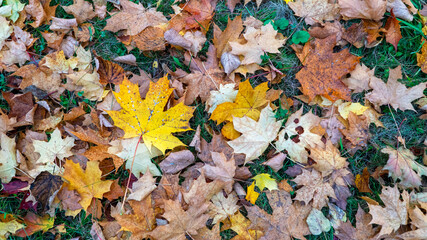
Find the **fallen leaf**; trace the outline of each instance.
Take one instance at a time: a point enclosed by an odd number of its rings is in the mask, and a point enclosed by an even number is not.
[[[41,205],[43,212],[49,209],[51,205],[59,190],[61,189],[63,182],[60,176],[54,175],[46,171],[43,171],[37,176],[35,180],[31,185],[30,189],[32,194],[35,198]]]
[[[33,140],[34,151],[40,153],[40,157],[37,161],[37,164],[49,166],[47,165],[53,165],[57,166],[54,164],[55,159],[63,160],[68,157],[72,156],[71,148],[74,147],[74,139],[70,137],[62,138],[60,130],[56,128],[51,135],[50,141],[48,142],[37,140]]]
[[[215,166],[209,165],[210,164],[205,164],[202,169],[203,169],[206,177],[213,180],[219,180],[225,183],[225,187],[224,188],[227,193],[230,193],[232,190],[236,170],[236,166],[234,158],[227,159],[224,153],[212,152],[212,160]]]
[[[165,45],[164,33],[166,32],[162,29],[157,27],[147,27],[138,34],[132,37],[132,40],[137,48],[143,51],[160,51],[165,50],[166,46]]]
[[[150,171],[146,171],[146,172],[142,177],[137,180],[139,181],[134,182],[132,186],[131,193],[128,197],[128,200],[132,200],[139,201],[143,200],[146,197],[156,188],[156,180],[153,176]]]
[[[246,200],[255,205],[255,203],[258,198],[260,194],[254,190],[255,188],[255,180],[252,184],[247,187],[247,192],[245,198]]]
[[[319,172],[315,170],[310,171],[303,169],[302,174],[297,176],[293,181],[299,186],[304,186],[296,191],[296,195],[295,200],[302,201],[306,204],[308,204],[312,201],[313,208],[320,209],[325,206],[326,206],[328,201],[328,197],[337,198],[332,187],[329,182],[325,182],[323,178]]]
[[[412,221],[411,222],[411,226],[413,226],[415,230],[409,231],[399,235],[400,238],[411,240],[421,239],[425,237],[427,233],[427,216],[420,208],[416,207],[414,208],[410,208],[409,211],[409,216]],[[425,211],[425,206],[424,209]]]
[[[342,16],[343,16],[345,20],[352,19],[364,19],[378,21],[382,19],[387,7],[387,0],[360,0],[356,1],[350,0],[340,0],[339,2],[340,12]]]
[[[99,163],[94,161],[87,162],[86,170],[83,170],[79,164],[75,163],[71,160],[67,160],[65,164],[65,170],[63,176],[63,178],[68,181],[63,185],[70,190],[76,190],[80,195],[82,199],[79,202],[83,209],[87,210],[93,198],[97,198],[102,199],[104,193],[109,191],[111,185],[113,181],[109,180],[102,181],[101,178],[102,173],[99,167]]]
[[[100,83],[105,85],[109,83],[116,84],[122,84],[123,81],[125,77],[124,73],[124,69],[119,65],[110,61],[104,59],[100,57],[97,57],[99,64],[98,68],[99,80]]]
[[[208,100],[211,90],[219,90],[219,85],[224,84],[231,83],[231,80],[225,77],[225,74],[219,69],[219,65],[218,61],[215,56],[215,48],[212,44],[209,49],[207,54],[208,58],[205,62],[195,59],[191,59],[190,67],[191,73],[179,79],[183,83],[187,86],[184,103],[188,105],[192,104],[199,96],[203,103]]]
[[[375,81],[379,80],[375,75],[375,69],[370,69],[367,67],[362,63],[363,64],[358,64],[355,69],[351,72],[350,73],[350,77],[346,78],[342,80],[348,87],[349,88],[353,90],[353,92],[362,92],[371,89],[369,85],[371,81]]]
[[[284,160],[286,159],[287,155],[281,152],[275,156],[271,158],[267,161],[261,164],[271,167],[275,172],[278,172],[281,168],[282,170]]]
[[[239,235],[234,238],[239,239],[260,239],[263,235],[262,231],[250,229],[251,221],[246,218],[239,212],[236,213],[236,214],[230,217],[230,222],[231,224],[230,229],[231,229]]]
[[[268,86],[267,82],[261,84],[254,88],[253,89],[248,79],[245,81],[240,83],[238,92],[235,100],[233,103],[227,102],[220,104],[213,112],[210,118],[215,121],[219,124],[225,121],[233,122],[233,117],[240,118],[245,116],[257,120],[259,117],[261,110],[267,105],[266,94],[267,89],[268,91]]]
[[[275,115],[270,106],[268,106],[261,111],[260,116],[258,122],[247,116],[241,118],[235,117],[233,119],[234,128],[243,134],[240,137],[227,143],[233,148],[235,153],[243,153],[246,155],[245,162],[246,163],[259,157],[267,148],[272,141],[276,138],[281,126],[282,121],[276,121]]]
[[[332,52],[336,42],[335,36],[331,36],[324,39],[316,39],[312,45],[310,42],[306,43],[302,51],[296,53],[298,57],[304,66],[296,75],[302,86],[302,90],[303,94],[308,96],[310,102],[317,95],[323,96],[332,101],[340,99],[351,101],[350,94],[350,90],[342,83],[341,79],[355,68],[360,58],[351,54],[348,49],[342,50],[339,52]]]
[[[244,38],[248,41],[244,44],[240,44],[239,42],[229,42],[232,49],[231,53],[237,55],[243,55],[244,57],[241,63],[246,65],[253,63],[261,64],[262,60],[261,57],[265,52],[274,53],[280,53],[279,48],[282,47],[285,42],[285,39],[277,39],[278,32],[277,32],[270,23],[261,27],[261,29],[256,29],[252,27],[248,27],[245,34],[243,34]]]
[[[68,210],[75,211],[75,210],[82,209],[82,207],[79,202],[81,199],[80,195],[75,191],[77,190],[69,190],[67,187],[63,187],[59,192],[57,195],[58,198],[61,202],[61,204],[64,210]]]
[[[173,152],[160,163],[159,166],[164,174],[175,174],[179,172],[195,162],[195,158],[192,152],[188,150],[184,150],[177,152]]]
[[[412,22],[413,18],[413,14],[417,12],[411,1],[405,0],[387,0],[387,11],[389,12],[393,12],[397,18],[399,18],[409,22]]]
[[[339,7],[337,3],[326,0],[297,0],[288,3],[289,7],[294,11],[296,16],[299,16],[305,18],[305,22],[310,25],[317,23],[315,22],[323,23],[323,21],[331,21],[336,19],[339,15]]]
[[[152,146],[157,148],[164,154],[167,149],[172,149],[178,146],[184,145],[179,139],[172,135],[172,133],[191,130],[188,125],[188,121],[192,116],[194,109],[181,103],[163,112],[163,110],[173,90],[168,87],[169,81],[166,75],[155,83],[150,83],[150,91],[148,92],[145,100],[141,100],[139,93],[138,86],[125,78],[122,84],[120,84],[120,93],[114,93],[117,100],[123,109],[119,111],[107,111],[117,126],[121,128],[126,132],[124,138],[140,137],[141,135],[144,143],[151,152]]]
[[[397,150],[388,146],[380,151],[383,153],[389,154],[389,158],[387,163],[383,169],[389,171],[389,175],[395,180],[400,178],[400,184],[408,188],[418,188],[421,184],[421,176],[427,176],[427,167],[415,161],[416,157],[411,151],[403,147],[399,147]]]
[[[20,237],[25,237],[29,236],[38,231],[42,231],[44,233],[50,229],[54,227],[54,222],[55,218],[51,218],[48,214],[42,217],[35,214],[31,212],[28,212],[24,218],[24,223],[26,226],[25,228],[20,230],[14,235]]]
[[[423,92],[427,85],[425,83],[421,83],[415,86],[410,88],[406,88],[404,84],[398,82],[397,79],[402,78],[402,74],[400,65],[394,69],[390,69],[389,77],[387,83],[385,83],[380,79],[370,82],[370,85],[373,91],[367,94],[366,97],[375,107],[379,111],[379,106],[384,105],[390,104],[394,109],[407,110],[411,110],[415,111],[411,103],[413,101],[424,96]]]
[[[215,224],[222,221],[223,220],[232,216],[238,211],[240,207],[237,205],[238,199],[235,194],[231,194],[227,196],[226,198],[222,192],[220,192],[213,196],[211,200],[213,204],[211,205],[210,210],[210,214],[214,215],[213,222],[211,223]]]
[[[186,234],[190,236],[198,234],[198,230],[204,227],[210,215],[205,214],[209,207],[206,203],[200,206],[190,206],[188,210],[184,211],[182,208],[180,203],[176,200],[165,200],[164,208],[165,212],[162,216],[169,222],[165,225],[157,226],[149,235],[156,239],[162,240],[175,239],[185,239]]]
[[[89,19],[91,19],[95,17],[95,13],[92,6],[93,5],[88,2],[83,0],[75,0],[72,5],[67,6],[63,6],[63,9],[69,14],[73,15],[76,19],[79,24],[83,23],[84,22]]]
[[[417,53],[417,64],[421,69],[424,73],[427,73],[427,43],[423,43],[422,47],[421,48],[420,53]]]
[[[308,153],[306,148],[314,148],[317,146],[323,149],[324,145],[321,139],[322,137],[319,135],[311,132],[311,130],[318,126],[322,120],[311,112],[309,112],[302,116],[303,108],[301,108],[289,117],[287,121],[283,130],[281,130],[278,136],[278,141],[275,143],[277,151],[281,151],[286,150],[290,158],[295,161],[301,163],[307,163],[308,157]]]
[[[14,175],[15,177],[16,172],[15,168],[19,165],[17,164],[16,147],[16,143],[14,138],[9,138],[6,134],[2,133],[0,135],[0,144],[1,148],[0,153],[0,177],[1,181],[5,183],[9,183]]]
[[[113,207],[112,211],[111,216],[115,218],[122,228],[123,230],[128,231],[132,233],[131,239],[133,240],[145,238],[149,235],[147,234],[154,229],[156,221],[155,216],[155,212],[152,203],[151,196],[146,198],[141,202],[130,200],[129,203],[133,211],[125,214],[121,213],[120,209],[122,204],[119,202],[115,208]]]
[[[64,32],[66,32],[78,26],[77,20],[75,18],[71,19],[66,19],[62,18],[52,17],[52,22],[49,29],[53,31]]]
[[[390,187],[384,187],[380,196],[381,200],[384,202],[385,208],[379,205],[375,205],[368,203],[369,208],[369,212],[372,216],[372,220],[369,224],[377,224],[382,226],[380,231],[377,236],[379,237],[388,234],[390,234],[399,229],[401,225],[406,225],[408,218],[408,214],[407,210],[409,202],[409,195],[405,190],[401,195],[396,185],[394,188]],[[402,200],[399,198],[402,197]]]
[[[223,103],[228,102],[234,102],[236,98],[238,92],[239,91],[234,89],[235,85],[234,83],[224,84],[226,85],[220,84],[219,89],[220,90],[212,90],[209,97],[206,102],[206,108],[208,109],[208,113],[213,113],[217,106]]]
[[[354,227],[349,221],[341,223],[338,227],[337,232],[334,233],[338,238],[344,240],[349,239],[359,240],[374,239],[375,230],[370,223],[372,219],[371,215],[366,213],[359,205],[355,218],[356,218],[356,227]]]
[[[310,233],[305,219],[308,215],[311,208],[307,205],[301,205],[297,202],[292,204],[292,200],[289,193],[282,191],[272,191],[266,193],[270,205],[273,210],[273,214],[268,214],[257,206],[247,207],[248,217],[252,221],[251,227],[256,228],[260,228],[265,234],[262,239],[266,240],[269,239],[277,239],[290,240],[294,238],[303,239],[307,239],[303,236]]]
[[[136,176],[139,177],[141,173],[145,175],[147,168],[155,176],[160,176],[161,174],[157,167],[151,160],[153,158],[161,155],[161,152],[157,148],[152,148],[151,151],[147,148],[145,144],[141,142],[138,144],[140,140],[139,137],[135,137],[135,138],[116,140],[110,142],[111,147],[108,148],[108,153],[113,154],[117,156],[126,161],[125,169],[132,169],[132,173]]]
[[[120,4],[122,7],[122,11],[120,11],[107,20],[107,24],[103,30],[109,30],[107,31],[117,32],[120,30],[126,30],[125,35],[135,36],[141,32],[148,27],[154,27],[162,24],[167,23],[167,19],[163,15],[162,13],[157,11],[153,8],[148,9],[144,8],[142,4],[137,4],[127,0],[121,0]]]
[[[20,223],[14,219],[15,220],[7,221],[3,222],[2,220],[0,223],[0,239],[2,240],[6,240],[9,234],[13,234],[19,230],[25,227],[25,225],[21,223]]]
[[[321,211],[314,208],[313,208],[308,216],[306,221],[310,231],[313,235],[319,235],[323,232],[329,232],[331,228],[331,222],[325,217]]]
[[[227,27],[222,32],[221,30],[218,26],[214,24],[214,34],[213,43],[216,48],[216,52],[217,58],[221,58],[221,57],[225,52],[229,52],[229,50],[231,50],[229,43],[238,40],[240,34],[243,30],[243,25],[242,18],[241,16],[237,16],[232,20],[229,19],[228,23],[227,21]]]
[[[184,5],[183,10],[191,14],[185,18],[185,29],[200,28],[206,32],[209,27],[210,22],[214,14],[213,12],[216,6],[216,1],[208,0],[190,0]]]
[[[386,41],[394,46],[396,52],[397,50],[397,46],[402,37],[400,27],[399,20],[394,16],[393,11],[390,17],[388,17],[385,27],[386,31],[387,31],[385,35],[386,39]]]
[[[262,191],[266,188],[270,191],[277,190],[278,188],[278,186],[276,180],[272,178],[271,177],[269,174],[263,173],[261,174],[259,174],[252,178],[253,179],[255,180],[255,186],[256,186]]]
[[[341,157],[340,152],[337,147],[334,146],[331,141],[327,141],[324,149],[318,147],[310,149],[310,156],[315,162],[313,168],[322,173],[323,176],[326,176],[330,174],[334,171],[347,167],[348,163],[344,157]]]
[[[360,192],[372,193],[372,191],[369,186],[369,181],[370,175],[368,170],[367,167],[365,167],[362,174],[357,174],[355,180],[355,184],[357,188],[359,191]]]

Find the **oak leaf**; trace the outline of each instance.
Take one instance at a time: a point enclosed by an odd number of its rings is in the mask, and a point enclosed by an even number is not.
[[[244,153],[246,156],[245,163],[255,159],[262,155],[272,141],[276,138],[281,126],[282,121],[276,121],[275,115],[270,106],[268,106],[262,110],[258,122],[247,116],[240,118],[234,117],[233,120],[234,128],[243,134],[240,137],[227,143],[233,148],[235,153]]]
[[[278,137],[279,139],[276,143],[276,147],[277,151],[281,151],[286,149],[291,159],[297,162],[302,163],[307,163],[308,157],[308,153],[305,148],[314,148],[317,146],[323,149],[324,144],[321,140],[321,136],[315,133],[311,132],[311,130],[318,126],[322,120],[311,112],[304,114],[303,116],[303,108],[301,108],[289,117],[287,121],[283,130],[281,130]]]
[[[135,85],[125,78],[120,87],[120,92],[114,94],[118,102],[123,109],[119,111],[107,111],[117,126],[123,129],[125,132],[124,138],[141,137],[150,152],[154,146],[164,154],[167,149],[172,149],[178,146],[185,146],[179,139],[172,135],[172,133],[181,132],[192,130],[189,126],[189,120],[192,116],[194,109],[181,103],[165,111],[164,108],[168,101],[169,97],[172,93],[173,89],[169,88],[169,81],[166,75],[155,83],[150,83],[150,89],[146,96],[145,100],[141,99],[137,83]]]
[[[296,191],[296,195],[295,200],[302,201],[308,204],[312,201],[313,208],[321,209],[323,207],[327,205],[328,201],[328,197],[337,198],[333,189],[329,182],[326,182],[319,172],[315,170],[310,171],[303,169],[301,174],[296,177],[293,181],[299,186],[304,186]]]
[[[63,176],[68,182],[64,183],[64,187],[66,187],[70,190],[76,190],[80,195],[82,199],[79,202],[83,209],[87,210],[93,198],[97,198],[102,199],[104,193],[109,191],[111,185],[114,181],[108,180],[103,181],[101,178],[102,173],[99,167],[99,163],[94,161],[87,162],[86,170],[83,170],[79,164],[75,163],[71,160],[67,160],[65,164],[65,170]]]
[[[390,69],[389,73],[389,77],[387,83],[385,83],[379,79],[370,82],[370,87],[374,90],[366,95],[366,97],[375,107],[379,111],[379,106],[389,104],[395,109],[406,110],[415,110],[411,103],[413,101],[424,96],[423,92],[426,87],[426,83],[421,83],[415,86],[410,88],[406,88],[404,84],[398,82],[397,79],[402,78],[401,65],[394,69]]]
[[[295,15],[305,18],[305,22],[310,25],[312,25],[318,22],[322,24],[324,20],[325,21],[330,21],[334,20],[339,16],[338,11],[339,13],[339,7],[335,2],[331,2],[327,0],[296,0],[296,1],[288,3],[289,7],[295,12]]]
[[[277,191],[266,192],[266,194],[273,212],[272,214],[269,214],[257,206],[247,207],[248,217],[252,221],[251,227],[255,228],[259,228],[266,234],[261,239],[265,240],[272,239],[277,239],[290,240],[295,238],[302,239],[307,239],[303,236],[310,233],[305,219],[309,214],[311,207],[308,205],[302,205],[297,202],[292,204],[292,200],[288,192],[275,190]]]
[[[320,95],[332,101],[340,99],[351,101],[350,95],[350,91],[341,80],[344,76],[355,68],[360,58],[351,54],[348,49],[341,50],[340,52],[333,52],[336,42],[336,36],[331,36],[324,39],[316,39],[313,43],[307,42],[301,51],[297,51],[297,55],[304,66],[296,75],[302,86],[302,90],[303,94],[308,96],[310,102],[316,95]]]
[[[405,190],[401,195],[396,185],[394,188],[390,187],[384,187],[380,196],[381,199],[384,203],[385,207],[368,203],[369,208],[369,212],[372,216],[372,220],[369,224],[377,224],[382,226],[380,231],[377,236],[379,237],[386,234],[390,234],[395,231],[399,229],[401,225],[407,225],[408,215],[407,209],[409,204],[409,195]],[[399,200],[401,196],[402,200]]]
[[[283,46],[285,42],[285,39],[278,39],[277,37],[278,33],[271,24],[267,24],[258,29],[252,27],[248,27],[245,34],[243,34],[244,38],[248,41],[244,44],[240,44],[239,42],[229,42],[232,49],[231,53],[237,55],[243,55],[244,57],[241,63],[246,65],[248,64],[255,63],[260,64],[262,61],[261,56],[268,52],[269,53],[280,53],[279,48]]]
[[[387,0],[359,0],[355,1],[351,0],[339,0],[340,13],[346,20],[351,19],[364,19],[378,21],[382,19],[387,7]]]
[[[427,167],[422,164],[415,161],[416,157],[410,150],[400,146],[397,150],[388,146],[380,151],[383,153],[389,154],[389,158],[387,163],[383,169],[389,171],[389,175],[395,180],[400,178],[400,184],[408,188],[418,188],[421,184],[421,176],[427,176]]]
[[[109,31],[116,32],[120,30],[126,30],[125,35],[133,36],[138,34],[146,28],[152,26],[150,27],[154,27],[168,22],[164,15],[160,12],[156,11],[156,8],[145,9],[141,3],[137,4],[127,0],[121,0],[120,4],[122,7],[122,11],[120,11],[107,20],[107,24],[103,30],[107,30]]]

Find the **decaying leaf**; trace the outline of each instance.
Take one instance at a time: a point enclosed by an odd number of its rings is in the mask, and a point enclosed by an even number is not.
[[[303,94],[308,96],[310,101],[317,95],[323,96],[330,100],[334,101],[340,99],[351,101],[349,89],[342,83],[341,79],[355,68],[360,58],[349,53],[348,49],[342,50],[339,52],[332,52],[336,42],[335,36],[331,36],[322,40],[318,39],[314,41],[313,46],[310,42],[306,43],[304,47],[301,51],[297,52],[297,56],[305,67],[296,74],[296,78],[301,82]]]

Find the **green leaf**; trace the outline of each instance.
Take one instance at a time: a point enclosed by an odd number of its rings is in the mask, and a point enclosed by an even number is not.
[[[306,31],[299,31],[295,33],[292,37],[292,42],[295,44],[305,43],[309,40],[310,36],[308,32]]]
[[[287,19],[283,18],[280,19],[276,21],[275,22],[275,26],[279,29],[283,30],[289,25],[289,21]]]

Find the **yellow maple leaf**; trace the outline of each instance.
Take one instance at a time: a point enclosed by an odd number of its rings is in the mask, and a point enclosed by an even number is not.
[[[248,185],[247,192],[245,199],[250,202],[250,203],[255,204],[256,201],[260,194],[254,190],[255,186],[255,182],[253,182],[249,187]]]
[[[151,146],[156,147],[164,154],[167,149],[172,149],[178,146],[186,146],[179,139],[172,135],[172,133],[181,132],[191,130],[189,126],[189,120],[193,115],[194,108],[184,105],[182,102],[164,112],[164,109],[173,90],[172,88],[169,88],[169,82],[166,75],[155,83],[151,83],[147,94],[145,100],[141,99],[137,83],[133,84],[126,77],[120,85],[120,92],[114,94],[118,102],[123,109],[119,111],[106,111],[114,121],[115,125],[124,130],[125,133],[124,138],[129,138],[142,136],[145,144],[151,152]]]
[[[240,83],[238,92],[236,98],[235,102],[226,102],[219,105],[217,107],[213,112],[210,119],[215,121],[219,124],[225,121],[233,122],[233,117],[242,117],[247,116],[255,120],[259,118],[261,109],[265,107],[268,102],[266,99],[266,92],[268,89],[268,83],[266,82],[261,84],[254,88],[253,89],[248,79],[245,81]]]
[[[275,190],[279,189],[278,188],[277,182],[268,174],[264,173],[260,174],[259,174],[252,178],[253,179],[255,180],[255,185],[262,191],[266,188],[270,190],[270,191]]]
[[[88,161],[87,164],[86,170],[83,170],[79,164],[75,163],[71,160],[66,160],[65,167],[65,171],[62,177],[68,181],[63,185],[70,190],[76,190],[80,194],[81,198],[79,202],[83,209],[87,210],[93,198],[97,198],[102,199],[104,193],[110,191],[110,187],[113,182],[114,181],[108,180],[105,181],[101,180],[102,172],[99,168],[99,162],[95,161]],[[77,214],[82,209],[80,209],[75,212],[72,214]]]

